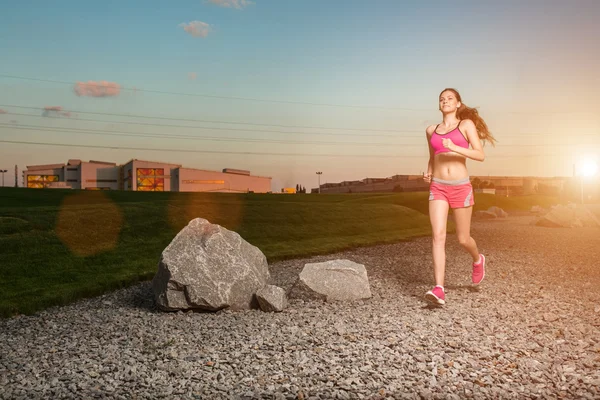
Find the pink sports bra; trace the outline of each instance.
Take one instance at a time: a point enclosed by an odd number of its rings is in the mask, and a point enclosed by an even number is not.
[[[456,128],[450,131],[445,134],[438,134],[437,131],[438,124],[435,129],[431,137],[430,142],[432,147],[435,152],[434,156],[435,155],[445,152],[449,152],[452,151],[444,147],[442,143],[443,138],[450,139],[458,146],[469,149],[469,144],[468,142],[460,131],[459,127],[460,125],[460,121]]]

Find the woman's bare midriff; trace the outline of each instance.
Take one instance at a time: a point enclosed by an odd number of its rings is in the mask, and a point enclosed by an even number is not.
[[[466,166],[466,158],[459,154],[453,152],[439,153],[434,158],[432,176],[439,179],[448,180],[460,180],[469,176]]]

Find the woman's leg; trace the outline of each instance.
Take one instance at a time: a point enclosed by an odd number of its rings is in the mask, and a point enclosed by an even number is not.
[[[475,240],[471,237],[470,233],[471,219],[473,208],[471,205],[471,207],[457,208],[453,209],[454,217],[455,217],[456,231],[458,241],[469,253],[472,257],[474,262],[479,262],[479,252]]]
[[[432,229],[432,241],[433,247],[432,251],[433,255],[434,275],[436,285],[444,286],[445,266],[446,258],[445,251],[446,233],[449,204],[444,200],[431,200],[429,203],[429,212]]]

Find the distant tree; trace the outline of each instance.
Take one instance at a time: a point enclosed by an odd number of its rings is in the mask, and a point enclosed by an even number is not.
[[[400,185],[396,185],[395,187],[394,185],[393,192],[404,192],[404,188]]]
[[[481,184],[481,180],[480,179],[476,177],[471,182],[474,189],[479,189]]]
[[[296,184],[296,192],[299,193],[300,192],[300,188],[299,184]]]

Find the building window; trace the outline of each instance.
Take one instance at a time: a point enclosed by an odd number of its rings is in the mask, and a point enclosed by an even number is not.
[[[48,187],[50,183],[59,181],[59,175],[27,175],[27,188],[44,188]]]
[[[164,191],[164,168],[137,168],[136,172],[137,178],[137,191]]]
[[[182,183],[187,184],[223,184],[226,182],[223,180],[183,180]]]

